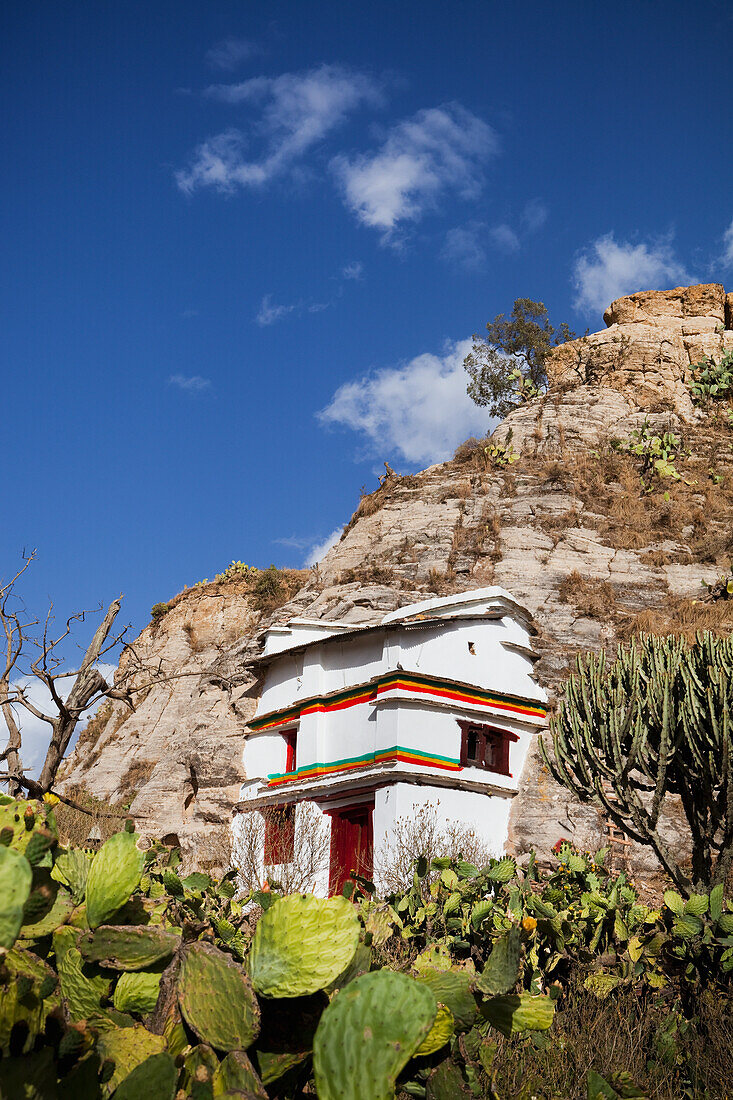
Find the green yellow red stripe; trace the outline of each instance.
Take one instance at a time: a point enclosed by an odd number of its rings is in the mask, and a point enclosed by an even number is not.
[[[268,786],[275,787],[288,783],[326,776],[336,772],[348,772],[375,764],[395,761],[451,771],[460,771],[460,763],[458,759],[441,756],[399,746],[393,747],[359,756],[326,763],[317,763],[306,766],[290,773],[275,773],[268,776]]]
[[[321,696],[309,697],[297,706],[268,714],[250,721],[250,729],[257,731],[272,730],[297,720],[303,715],[335,712],[368,702],[394,691],[412,692],[437,699],[485,707],[524,717],[545,718],[546,708],[540,703],[496,692],[492,692],[419,673],[392,672],[377,678],[368,684]]]

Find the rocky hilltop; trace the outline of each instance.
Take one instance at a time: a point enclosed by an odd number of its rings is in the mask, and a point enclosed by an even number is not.
[[[537,624],[538,679],[556,692],[580,651],[613,647],[638,631],[694,630],[700,627],[733,628],[731,603],[703,601],[703,581],[714,582],[733,556],[733,430],[717,403],[695,404],[690,388],[692,364],[733,350],[733,296],[716,283],[658,292],[644,292],[614,300],[604,316],[606,330],[558,347],[549,363],[549,391],[511,413],[488,441],[468,440],[450,461],[409,476],[387,475],[376,492],[363,496],[342,537],[315,570],[274,580],[273,591],[264,601],[244,575],[181,593],[135,642],[135,653],[175,676],[145,693],[134,712],[116,702],[91,724],[65,768],[66,789],[79,785],[105,801],[129,804],[145,831],[178,835],[190,863],[213,864],[222,859],[222,842],[242,778],[242,736],[256,703],[257,685],[246,667],[266,626],[297,614],[365,624],[402,605],[429,597],[496,583],[508,589],[532,610]],[[535,750],[530,756],[512,812],[511,842],[515,851],[546,850],[562,835],[586,846],[601,845],[607,826],[596,810],[581,806],[555,785]],[[623,448],[634,432],[674,433],[680,441],[673,464],[678,477],[642,478],[642,460]],[[638,867],[645,866],[645,853],[633,852]]]

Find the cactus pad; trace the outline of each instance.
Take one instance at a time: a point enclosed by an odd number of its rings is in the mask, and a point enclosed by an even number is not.
[[[62,851],[55,860],[53,875],[71,890],[74,902],[77,906],[84,899],[88,874],[91,862],[90,856],[85,851],[75,848],[71,848],[66,851]]]
[[[116,926],[106,925],[83,937],[78,946],[85,959],[113,969],[132,971],[142,970],[170,957],[182,942],[179,935],[156,926]]]
[[[131,1071],[119,1085],[114,1095],[114,1100],[173,1100],[176,1090],[178,1072],[172,1057],[166,1051],[150,1056]]]
[[[267,997],[286,998],[307,995],[328,986],[342,973],[354,957],[359,939],[359,922],[353,905],[342,896],[323,899],[305,895],[292,895],[277,900],[260,918],[252,943],[248,963],[250,977],[256,990]]]
[[[428,985],[439,1003],[448,1007],[453,1015],[455,1031],[468,1031],[473,1025],[477,1012],[476,1002],[470,990],[471,976],[466,970],[453,970],[447,971],[424,967],[417,976],[417,980]]]
[[[252,1044],[259,1031],[260,1010],[249,980],[242,967],[229,957],[211,945],[197,942],[189,945],[184,952],[179,982],[179,1004],[185,1020],[202,1040],[218,1050],[244,1050]]]
[[[24,918],[24,906],[30,894],[32,878],[32,870],[25,857],[13,848],[0,847],[0,948],[11,948],[19,934]]]
[[[322,1100],[393,1100],[396,1078],[429,1033],[437,1012],[436,1000],[428,987],[402,974],[382,969],[359,977],[336,995],[324,1013],[316,1033],[314,1048],[314,1063],[317,1094]]]
[[[74,904],[70,892],[64,888],[59,888],[51,908],[45,915],[41,914],[32,921],[26,920],[21,928],[19,939],[24,940],[32,940],[41,938],[52,933],[66,922],[73,910]]]
[[[477,983],[477,988],[486,994],[493,995],[506,994],[512,989],[518,979],[521,949],[521,933],[518,928],[514,928],[496,942]]]
[[[16,947],[5,955],[2,969],[3,977],[0,986],[0,1050],[7,1055],[12,1028],[17,1023],[23,1023],[28,1027],[23,1050],[31,1049],[37,1035],[43,1031],[46,1019],[49,1013],[59,1008],[61,1001],[57,982],[52,970],[40,959],[29,951]]]
[[[554,1003],[548,996],[523,994],[498,997],[487,1000],[481,1007],[481,1015],[507,1037],[516,1032],[547,1030],[552,1024],[554,1013]]]
[[[224,1096],[229,1092],[251,1094],[258,1097],[262,1100],[267,1100],[267,1094],[252,1064],[246,1054],[241,1051],[236,1051],[228,1054],[222,1061],[215,1073],[213,1081],[213,1097],[218,1098]]]
[[[68,1004],[69,1016],[74,1022],[99,1014],[102,1000],[108,995],[110,984],[110,978],[100,974],[97,968],[85,963],[76,945],[79,934],[76,930],[64,926],[54,934],[53,943],[62,993]]]
[[[165,1038],[152,1034],[139,1024],[131,1027],[109,1029],[101,1032],[97,1043],[97,1047],[101,1060],[114,1062],[114,1069],[111,1076],[103,1086],[103,1093],[109,1097],[119,1085],[139,1066],[152,1056],[163,1052],[165,1045]]]
[[[89,870],[86,886],[86,909],[89,928],[95,928],[107,921],[129,898],[139,883],[144,862],[144,854],[136,848],[136,835],[125,831],[115,834],[107,840],[95,857]]]
[[[454,1018],[450,1009],[442,1004],[438,1004],[438,1010],[430,1031],[417,1050],[415,1054],[420,1057],[432,1054],[439,1050],[447,1044],[454,1034]]]
[[[161,977],[160,973],[140,971],[136,972],[123,973],[120,977],[114,990],[113,1001],[114,1007],[119,1011],[144,1015],[152,1012],[157,1003]]]

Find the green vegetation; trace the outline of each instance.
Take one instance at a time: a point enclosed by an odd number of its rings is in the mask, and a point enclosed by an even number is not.
[[[710,402],[733,397],[733,351],[729,351],[723,355],[717,363],[713,357],[707,357],[692,366],[692,377],[689,382],[689,387],[696,402],[700,404],[706,404]]]
[[[582,802],[595,801],[627,836],[651,847],[679,890],[687,896],[727,882],[733,860],[733,639],[705,631],[691,643],[682,636],[641,635],[625,648],[620,646],[615,662],[609,663],[604,652],[577,659],[577,672],[567,683],[560,713],[551,723],[553,756],[541,740],[545,761],[556,780],[571,790]],[[671,852],[660,824],[673,799],[679,797],[691,835],[691,872],[680,865]]]
[[[674,463],[683,453],[680,438],[670,431],[664,432],[661,436],[651,432],[647,418],[640,429],[632,431],[630,439],[624,440],[612,440],[611,447],[620,452],[638,456],[641,460],[641,475],[648,492],[652,487],[652,480],[654,476],[661,479],[667,478],[677,481],[682,479]]]
[[[378,901],[372,883],[356,877],[339,897],[281,896],[275,886],[237,898],[233,871],[217,882],[201,872],[180,877],[180,852],[155,844],[145,851],[130,827],[112,836],[96,854],[60,845],[53,811],[48,804],[1,799],[0,807],[0,1095],[45,1100],[214,1100],[218,1097],[296,1098],[315,1094],[326,1100],[389,1100],[393,1097],[529,1097],[642,1096],[619,1064],[581,1050],[577,1020],[633,996],[637,1017],[647,991],[653,995],[653,1011],[639,1018],[655,1028],[642,1084],[667,1082],[672,1090],[653,1096],[708,1096],[727,1064],[712,1033],[709,1061],[700,1060],[697,1007],[713,996],[722,1020],[729,1016],[733,965],[733,906],[723,898],[723,885],[685,899],[670,890],[659,909],[643,904],[629,880],[606,871],[602,853],[594,859],[563,842],[556,870],[543,875],[532,860],[523,872],[508,857],[479,867],[460,859],[417,860],[410,888]]]
[[[505,417],[512,409],[545,392],[547,387],[547,361],[554,347],[573,339],[575,335],[564,322],[557,328],[551,326],[545,305],[527,298],[517,298],[509,320],[502,313],[486,325],[486,338],[474,334],[472,351],[463,362],[470,379],[467,392],[478,405],[488,407],[490,416]]]
[[[152,606],[151,613],[151,617],[154,624],[160,622],[170,609],[170,604],[163,602],[158,602]]]

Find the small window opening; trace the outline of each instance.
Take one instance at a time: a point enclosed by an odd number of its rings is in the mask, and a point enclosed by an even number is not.
[[[468,643],[468,650],[470,654],[475,655],[475,646],[474,642],[470,641]]]
[[[465,767],[475,767],[510,776],[509,765],[509,753],[510,743],[518,741],[518,736],[508,731],[482,724],[459,720],[462,735],[461,742],[461,765]]]
[[[286,744],[286,751],[285,774],[289,774],[296,771],[296,745],[297,735],[295,730],[286,732],[282,735]]]
[[[265,823],[264,846],[264,865],[278,865],[292,862],[294,858],[295,814],[295,804],[269,809],[264,812]]]

